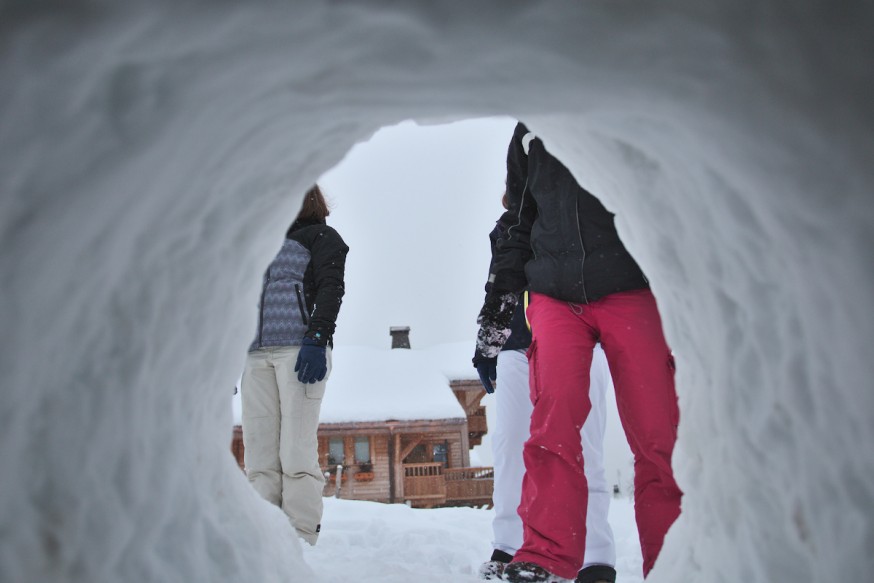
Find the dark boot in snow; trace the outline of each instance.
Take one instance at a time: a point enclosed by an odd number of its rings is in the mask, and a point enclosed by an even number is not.
[[[590,565],[579,572],[579,573],[574,583],[615,583],[616,579],[616,572],[614,568],[608,565]]]
[[[505,568],[504,573],[505,580],[514,583],[574,583],[572,579],[567,579],[551,573],[544,568],[534,563],[528,562],[512,562]]]
[[[495,549],[490,560],[482,564],[479,569],[479,578],[485,580],[504,580],[503,574],[506,566],[512,559],[512,556],[505,552]]]

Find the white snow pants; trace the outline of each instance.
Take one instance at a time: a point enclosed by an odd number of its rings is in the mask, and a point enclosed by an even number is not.
[[[313,546],[317,541],[323,509],[322,494],[325,481],[319,465],[317,432],[321,404],[331,366],[331,349],[326,350],[328,373],[323,381],[312,384],[300,383],[294,370],[300,346],[263,348],[248,354],[241,385],[242,421],[244,448],[244,462],[250,483],[268,501],[282,508],[300,536]]]
[[[495,474],[493,499],[495,512],[493,523],[494,548],[512,555],[521,547],[523,539],[522,521],[517,512],[521,499],[522,480],[524,475],[523,446],[529,436],[530,419],[533,408],[530,398],[528,361],[523,351],[501,351],[498,357],[496,391],[496,418],[492,441]],[[599,344],[594,351],[590,377],[590,397],[592,409],[582,429],[581,434],[589,493],[586,525],[587,531],[584,567],[597,564],[615,566],[616,559],[613,533],[608,521],[610,494],[604,469],[603,446],[606,419],[605,402],[607,390],[612,390],[612,382],[605,354]]]

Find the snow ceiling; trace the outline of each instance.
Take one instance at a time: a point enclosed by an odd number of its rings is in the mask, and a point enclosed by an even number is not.
[[[678,363],[678,387],[683,415],[675,464],[686,498],[651,581],[867,581],[874,547],[874,408],[871,304],[874,161],[872,157],[872,4],[860,1],[549,1],[113,2],[0,3],[0,266],[3,391],[0,406],[0,581],[288,581],[309,579],[296,542],[281,516],[256,498],[228,455],[231,392],[249,339],[259,280],[307,186],[381,126],[412,118],[424,124],[503,114],[522,119],[618,217],[619,232],[650,277]],[[415,244],[439,245],[439,234]]]

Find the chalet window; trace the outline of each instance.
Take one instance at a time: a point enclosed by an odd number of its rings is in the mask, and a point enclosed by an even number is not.
[[[363,463],[371,463],[370,441],[370,437],[356,437],[355,439],[354,448],[355,462],[360,464]]]
[[[329,438],[328,464],[331,466],[342,465],[345,461],[344,444],[343,439],[338,437],[339,438]]]
[[[405,463],[426,463],[432,461],[429,457],[428,452],[424,444],[417,444],[403,461]]]
[[[433,443],[433,452],[432,459],[434,463],[438,462],[442,463],[445,467],[448,463],[448,443],[445,441],[441,443]]]
[[[448,467],[449,463],[449,448],[448,441],[434,442],[423,444],[419,444],[413,448],[403,462],[408,464],[421,463],[442,463],[444,467]]]

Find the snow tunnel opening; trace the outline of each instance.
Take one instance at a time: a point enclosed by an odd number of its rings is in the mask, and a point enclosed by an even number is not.
[[[410,120],[383,126],[367,141],[353,145],[340,162],[317,179],[332,211],[326,222],[340,233],[351,249],[346,265],[347,287],[334,338],[335,349],[347,345],[387,349],[389,327],[400,324],[412,326],[414,350],[458,341],[472,346],[489,260],[488,234],[504,209],[501,204],[506,175],[506,151],[517,120],[509,117],[488,117],[422,125]],[[617,412],[614,392],[607,392],[607,422],[604,444],[607,487],[618,497],[629,497],[633,490],[633,458]],[[471,464],[492,466],[491,434],[485,434],[481,444],[471,449]],[[234,452],[239,462],[242,410],[239,395],[234,398]],[[493,395],[483,399],[489,426],[494,427],[496,406]],[[447,287],[452,290],[452,302],[446,302]],[[461,365],[470,366],[468,354]],[[261,258],[266,265],[273,254]],[[622,518],[634,525],[628,514]]]
[[[536,127],[586,187],[621,214],[620,233],[653,281],[671,343],[682,355],[677,384],[689,410],[681,436],[686,511],[662,553],[661,580],[795,580],[833,578],[862,581],[870,573],[871,521],[871,407],[870,319],[859,316],[871,290],[870,105],[870,8],[833,6],[825,1],[788,11],[776,1],[756,8],[677,2],[632,11],[625,3],[565,3],[553,10],[531,9],[526,3],[458,3],[451,11],[432,2],[302,5],[275,3],[110,7],[105,2],[62,11],[21,2],[4,12],[2,168],[4,179],[2,216],[4,312],[2,465],[7,472],[0,509],[9,538],[0,549],[0,577],[16,580],[286,580],[308,577],[286,523],[253,494],[227,456],[228,392],[250,332],[256,282],[297,204],[287,191],[301,191],[368,132],[401,119],[510,112]],[[798,524],[817,525],[796,537]]]

